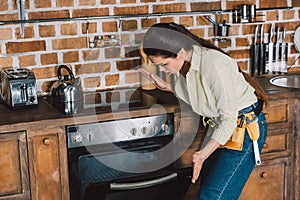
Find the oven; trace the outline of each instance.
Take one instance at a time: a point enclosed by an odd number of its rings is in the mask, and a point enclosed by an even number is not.
[[[71,200],[142,200],[150,200],[154,199],[159,200],[172,199],[179,200],[183,198],[190,184],[192,171],[191,168],[178,168],[174,156],[173,148],[174,128],[174,114],[162,114],[160,115],[150,116],[119,120],[94,123],[70,125],[66,127],[67,139],[70,192]]]

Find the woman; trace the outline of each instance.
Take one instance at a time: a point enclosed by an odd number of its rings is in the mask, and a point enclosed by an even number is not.
[[[253,143],[249,136],[248,131],[244,128],[252,122],[256,120],[259,128],[257,134],[259,134],[258,145],[260,151],[265,140],[267,131],[267,126],[264,114],[261,112],[263,99],[266,102],[266,97],[262,89],[246,74],[239,69],[236,62],[220,49],[209,42],[194,35],[183,26],[173,23],[158,23],[149,28],[144,37],[142,43],[144,52],[152,62],[162,71],[175,77],[172,85],[164,81],[159,77],[148,72],[141,68],[139,70],[143,75],[149,79],[161,90],[173,92],[178,97],[191,106],[194,112],[204,117],[204,124],[209,126],[206,137],[200,150],[193,155],[193,169],[192,182],[195,183],[198,179],[201,173],[200,189],[197,199],[218,199],[231,200],[238,199],[241,192],[249,176],[255,165],[255,161],[253,149]],[[242,149],[235,150],[226,145],[232,138],[233,133],[236,129],[238,121],[243,128]],[[250,120],[241,120],[240,116],[244,116],[255,111],[256,115],[250,114],[254,117]]]

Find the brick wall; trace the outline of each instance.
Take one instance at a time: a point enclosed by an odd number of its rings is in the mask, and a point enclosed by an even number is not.
[[[26,67],[32,69],[36,75],[38,91],[48,91],[53,81],[57,80],[56,73],[58,65],[65,64],[71,68],[75,75],[80,77],[85,91],[103,90],[113,88],[139,86],[139,75],[133,68],[141,63],[137,50],[139,44],[147,28],[156,22],[176,22],[184,25],[195,34],[209,40],[225,50],[238,61],[243,70],[248,71],[250,54],[249,46],[253,43],[253,38],[255,26],[262,23],[232,24],[227,42],[219,42],[213,41],[213,26],[205,19],[204,14],[183,14],[175,15],[140,17],[131,17],[121,18],[111,17],[99,19],[65,21],[39,22],[25,23],[24,38],[20,37],[20,24],[10,24],[0,25],[0,68],[13,67]],[[299,0],[283,0],[279,1],[269,0],[249,0],[245,1],[219,0],[212,1],[206,0],[192,0],[188,1],[176,0],[42,0],[26,0],[26,20],[43,19],[50,19],[93,16],[112,16],[138,14],[193,11],[224,10],[236,9],[241,4],[257,4],[258,8],[265,9],[257,12],[259,20],[264,21],[266,34],[271,24],[287,28],[287,40],[290,44],[289,64],[291,64],[298,55],[292,43],[294,30],[300,25],[300,6]],[[87,35],[89,40],[93,40],[94,36],[101,35],[114,35],[123,42],[121,46],[100,48],[87,48]],[[9,21],[18,20],[17,0],[2,0],[0,10],[0,21]],[[222,13],[222,19],[226,19],[228,23],[232,23],[232,15],[228,12]],[[295,6],[289,10],[280,8],[288,6]],[[221,15],[211,15],[212,18],[219,18]],[[300,66],[298,61],[295,66]],[[87,32],[87,21],[88,23],[88,35]],[[275,8],[270,10],[265,8]]]

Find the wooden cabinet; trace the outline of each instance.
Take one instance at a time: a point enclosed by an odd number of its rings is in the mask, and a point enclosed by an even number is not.
[[[295,113],[296,111],[300,112],[299,105],[296,107],[295,99],[289,98],[280,98],[271,99],[268,107],[264,111],[268,124],[268,133],[266,141],[263,147],[261,156],[262,160],[262,165],[255,167],[248,180],[240,196],[239,200],[252,200],[257,199],[266,200],[299,199],[299,179],[294,177],[299,177],[299,144],[297,147],[297,141],[296,132],[299,128],[299,122],[300,116]],[[191,157],[195,151],[199,149],[202,140],[206,130],[200,124],[197,136],[195,138],[189,149],[185,151],[182,157],[184,164],[188,165],[191,161]],[[181,120],[182,131],[179,131],[180,134],[189,134],[189,127],[195,126],[195,119],[196,115],[188,114],[177,120]],[[195,199],[199,189],[199,184],[192,184],[184,200]]]
[[[288,158],[281,159],[276,159],[268,161],[264,161],[264,165],[257,167],[254,169],[245,186],[242,194],[239,199],[248,200],[255,200],[253,199],[268,200],[270,199],[275,200],[290,199],[286,192],[288,191],[289,184],[287,184],[287,176],[290,170],[290,163]]]
[[[34,130],[30,132],[30,136],[28,138],[28,142],[30,170],[30,174],[32,197],[33,200],[64,200],[69,198],[67,178],[66,153],[65,136],[63,128],[54,128],[50,129]]]
[[[274,200],[293,199],[294,190],[294,186],[292,178],[293,174],[294,158],[295,153],[294,148],[294,133],[293,124],[295,117],[294,109],[296,104],[291,100],[284,99],[270,100],[270,105],[264,110],[268,123],[268,133],[267,138],[262,150],[262,166],[256,166],[250,176],[244,188],[240,197],[240,200],[246,200],[259,199],[266,200],[270,199]]]
[[[10,200],[11,199],[30,199],[29,181],[28,164],[27,148],[26,139],[26,131],[20,131],[16,132],[0,134],[0,199]]]

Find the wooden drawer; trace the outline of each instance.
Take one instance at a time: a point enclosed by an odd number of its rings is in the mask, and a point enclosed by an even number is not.
[[[268,106],[266,107],[264,107],[263,112],[264,112],[268,123],[286,122],[290,119],[291,119],[289,107],[291,103],[292,102],[286,101],[288,100],[284,100],[280,101],[270,101]]]
[[[19,132],[10,133],[4,134],[0,134],[0,199],[6,199],[4,200],[15,199],[29,199],[30,195],[28,175],[29,174],[28,169],[28,161],[26,139],[26,134],[24,130]]]
[[[251,200],[255,199],[266,200],[279,200],[286,199],[286,189],[290,186],[286,185],[287,181],[286,179],[287,175],[287,162],[278,162],[276,163],[265,163],[265,166],[256,167],[251,174],[243,190],[239,200]]]
[[[265,144],[263,146],[262,153],[266,153],[279,151],[283,151],[287,150],[287,138],[286,134],[281,134],[277,135],[268,135],[266,139]]]

